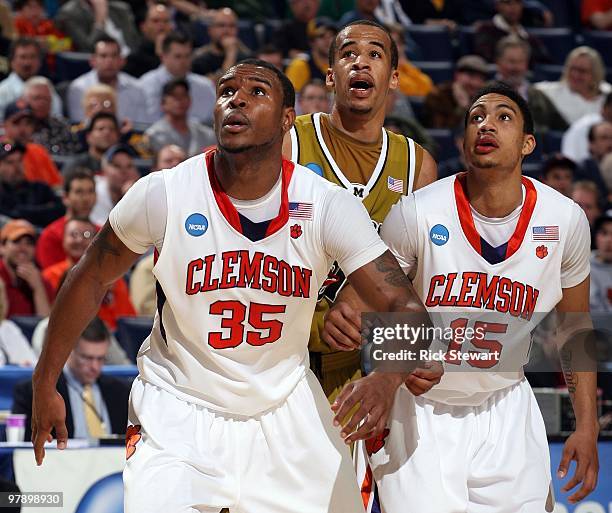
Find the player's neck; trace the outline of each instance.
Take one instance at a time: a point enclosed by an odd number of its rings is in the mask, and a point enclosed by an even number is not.
[[[255,151],[248,151],[236,154],[228,153],[221,150],[216,151],[214,158],[215,174],[221,186],[228,195],[238,200],[253,200],[265,196],[274,186],[278,180],[282,165],[282,158],[280,147],[276,147],[274,152],[263,150],[259,148]]]
[[[329,119],[333,127],[364,143],[374,143],[380,138],[381,130],[384,123],[384,111],[382,108],[380,112],[356,113],[348,109],[340,108],[334,105],[331,113]]]
[[[501,218],[507,216],[522,204],[523,196],[521,177],[520,172],[514,172],[510,175],[496,177],[491,170],[468,171],[466,182],[466,193],[471,206],[481,215],[490,218]]]

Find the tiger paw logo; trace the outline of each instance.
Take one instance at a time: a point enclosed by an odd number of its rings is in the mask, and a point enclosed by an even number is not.
[[[295,239],[299,238],[302,234],[302,228],[299,224],[295,224],[290,227],[290,233],[292,238]]]
[[[132,456],[136,450],[136,444],[141,440],[142,436],[140,432],[141,430],[141,425],[129,425],[127,429],[126,438],[126,460]]]
[[[545,258],[548,254],[548,250],[547,246],[543,245],[536,247],[536,256],[541,259]]]
[[[379,435],[366,440],[365,444],[366,446],[366,450],[369,456],[373,454],[378,452],[384,445],[386,437],[389,435],[390,431],[388,428],[385,428],[382,434]]]

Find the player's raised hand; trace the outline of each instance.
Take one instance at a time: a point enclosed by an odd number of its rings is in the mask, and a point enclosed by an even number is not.
[[[594,490],[597,482],[599,467],[597,447],[597,430],[584,430],[577,430],[569,437],[565,443],[561,460],[557,472],[558,478],[563,478],[567,476],[569,467],[572,460],[576,461],[576,468],[574,474],[568,482],[562,487],[562,491],[568,492],[582,483],[582,486],[567,499],[571,503],[575,503],[583,499]]]
[[[375,372],[356,381],[347,384],[340,393],[330,408],[335,412],[334,425],[342,426],[341,436],[348,445],[360,439],[367,439],[382,433],[386,426],[389,415],[394,402],[395,394],[397,389],[407,377],[407,374]],[[345,424],[343,422],[353,409],[357,408],[350,416]]]
[[[361,324],[361,317],[347,302],[341,301],[337,301],[330,309],[325,316],[324,325],[321,335],[322,339],[333,349],[339,351],[351,351],[361,347],[361,336],[360,332]]]
[[[426,362],[412,372],[404,382],[407,388],[416,396],[424,394],[434,386],[439,383],[444,372],[443,366],[440,362],[435,361],[431,362]]]
[[[45,455],[44,443],[53,441],[52,432],[55,428],[58,449],[65,449],[67,445],[68,433],[65,423],[66,411],[64,400],[54,387],[46,386],[35,387],[33,391],[32,412],[32,440],[34,447],[35,458],[37,465],[41,465]]]

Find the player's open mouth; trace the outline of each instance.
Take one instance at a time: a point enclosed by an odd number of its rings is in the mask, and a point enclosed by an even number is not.
[[[231,113],[224,118],[222,125],[224,129],[232,133],[237,133],[242,131],[246,129],[249,125],[248,120],[243,114],[237,113]]]
[[[491,152],[498,148],[499,146],[497,142],[493,137],[489,136],[485,136],[477,139],[475,146],[475,152],[479,154],[486,154]]]
[[[350,79],[349,84],[350,92],[359,97],[365,97],[369,95],[374,87],[374,83],[370,76],[363,74],[355,75]]]

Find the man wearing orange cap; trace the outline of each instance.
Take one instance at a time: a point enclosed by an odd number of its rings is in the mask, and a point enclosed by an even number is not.
[[[0,232],[1,247],[0,270],[0,277],[5,283],[9,306],[7,316],[20,315],[36,315],[45,316],[49,315],[51,301],[53,294],[51,286],[42,278],[41,274],[34,261],[36,230],[29,222],[23,219],[18,219],[7,222]]]

